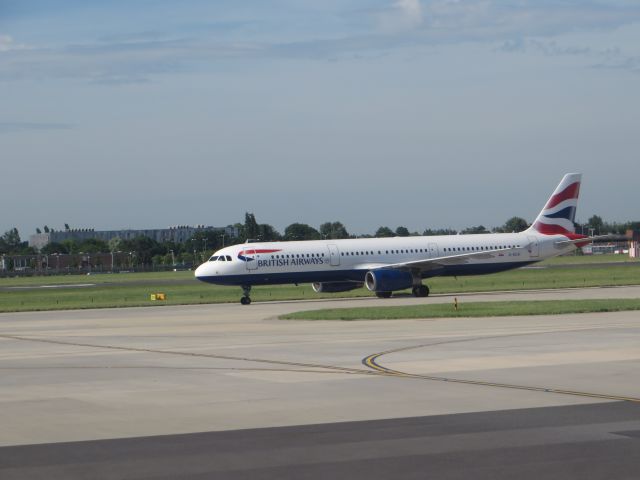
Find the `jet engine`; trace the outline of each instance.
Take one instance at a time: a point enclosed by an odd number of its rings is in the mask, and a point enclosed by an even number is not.
[[[364,285],[359,282],[354,282],[344,281],[342,282],[316,282],[312,283],[313,290],[317,293],[331,293],[344,292],[360,288]]]
[[[365,284],[368,290],[375,292],[389,292],[411,288],[413,285],[413,279],[410,272],[388,269],[381,269],[367,272],[365,276]]]

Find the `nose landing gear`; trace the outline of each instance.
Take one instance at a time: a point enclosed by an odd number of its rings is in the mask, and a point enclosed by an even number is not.
[[[243,291],[243,295],[241,298],[240,303],[243,305],[249,305],[251,302],[250,296],[251,286],[242,286]]]

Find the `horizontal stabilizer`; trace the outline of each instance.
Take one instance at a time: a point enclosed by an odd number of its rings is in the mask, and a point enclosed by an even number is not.
[[[606,241],[615,239],[616,237],[609,235],[600,235],[598,236],[586,237],[574,239],[557,241],[556,240],[555,245],[560,247],[574,244],[575,245],[586,244],[596,242]]]

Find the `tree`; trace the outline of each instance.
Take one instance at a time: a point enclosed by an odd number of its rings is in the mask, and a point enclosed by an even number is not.
[[[69,231],[70,229],[70,227],[68,223],[65,223],[64,226],[66,231]]]
[[[258,239],[260,233],[258,224],[253,213],[245,212],[244,234],[246,239],[250,240],[254,240]]]
[[[86,253],[106,253],[110,252],[109,245],[104,241],[99,239],[91,238],[92,239],[87,239],[80,243],[78,247],[79,250]]]
[[[40,252],[41,253],[46,255],[55,254],[68,254],[69,252],[66,247],[66,246],[60,243],[56,242],[51,242],[43,247]]]
[[[75,240],[71,239],[67,239],[62,242],[62,244],[66,249],[68,254],[74,254],[79,252],[78,244]]]
[[[163,255],[167,253],[163,247],[156,241],[148,237],[143,236],[139,236],[129,240],[123,240],[121,246],[123,250],[135,253],[135,261],[144,265],[152,264],[152,258],[156,255]]]
[[[41,228],[36,228],[36,232],[37,234],[41,234],[43,232],[39,229]]]
[[[507,220],[503,226],[493,230],[497,232],[508,233],[514,233],[520,232],[526,230],[529,226],[526,220],[520,217],[514,216]]]
[[[406,237],[410,236],[410,232],[409,231],[406,227],[402,226],[400,226],[396,228],[395,234],[398,236],[402,237]]]
[[[456,235],[457,231],[453,229],[431,229],[427,228],[423,233],[423,235],[428,236],[450,235]]]
[[[462,234],[480,234],[491,233],[482,225],[481,225],[473,227],[469,227],[465,229],[460,232]]]
[[[118,237],[112,237],[108,242],[108,246],[109,252],[114,252],[121,251],[122,238]]]
[[[284,234],[284,240],[314,240],[321,239],[321,235],[317,230],[310,226],[306,224],[298,223],[294,223],[286,227]]]
[[[320,225],[320,233],[324,238],[329,239],[342,239],[349,238],[349,235],[344,225],[340,222],[326,222]]]
[[[46,224],[44,227],[44,231],[45,233],[49,233],[50,231],[49,227]]]
[[[380,238],[389,237],[393,237],[394,233],[390,228],[385,226],[380,226],[377,230],[374,235],[375,237]]]
[[[258,229],[259,232],[258,237],[261,241],[277,241],[281,239],[280,233],[272,226],[268,224],[259,224]]]
[[[0,250],[4,253],[16,253],[22,248],[22,244],[19,233],[17,228],[13,228],[13,229],[6,231],[0,239]]]
[[[599,234],[603,233],[604,228],[604,224],[603,220],[600,216],[596,215],[592,215],[589,219],[587,223],[587,227],[592,229],[596,232],[594,233]]]

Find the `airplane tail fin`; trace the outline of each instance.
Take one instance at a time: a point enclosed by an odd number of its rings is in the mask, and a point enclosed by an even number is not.
[[[546,235],[551,235],[562,234],[560,235],[575,234],[575,229],[574,222],[581,182],[581,174],[577,173],[569,173],[564,176],[543,208],[528,231],[534,231]]]

